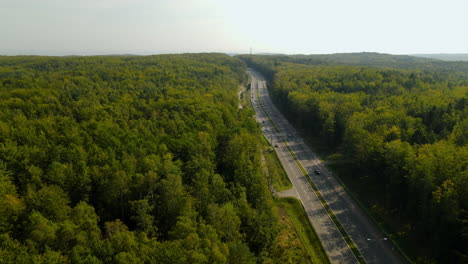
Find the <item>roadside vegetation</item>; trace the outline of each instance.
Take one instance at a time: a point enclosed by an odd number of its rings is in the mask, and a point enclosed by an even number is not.
[[[288,254],[289,262],[281,262],[284,263],[329,263],[328,258],[316,233],[310,223],[300,201],[295,198],[284,197],[286,198],[279,198],[277,201],[280,219],[280,223],[283,223],[289,232],[280,233],[279,239],[281,244],[291,245]],[[291,246],[296,242],[297,246]],[[302,248],[304,249],[302,251],[298,250]],[[279,258],[287,258],[282,256]],[[295,241],[300,241],[300,244]]]
[[[445,62],[419,58],[364,53],[360,54],[343,54],[314,56],[239,56],[247,63],[264,74],[269,80],[274,101],[293,124],[298,127],[329,164],[335,170],[351,191],[389,234],[416,263],[465,263],[468,258],[468,173],[468,137],[468,63],[458,62]]]
[[[270,144],[265,137],[264,139],[263,137],[262,142],[264,146],[262,155],[265,163],[265,171],[269,188],[274,192],[278,192],[290,189],[292,185],[277,156],[275,152]]]

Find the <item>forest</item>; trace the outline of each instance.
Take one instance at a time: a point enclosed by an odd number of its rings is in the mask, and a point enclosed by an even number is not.
[[[182,54],[178,55],[137,56],[56,57],[21,56],[0,58],[0,263],[275,263],[271,256],[278,232],[278,218],[273,206],[273,199],[262,172],[259,143],[261,135],[250,108],[239,109],[237,95],[239,85],[246,82],[246,66],[241,60],[221,54]],[[454,180],[445,184],[449,189],[459,183]],[[446,199],[445,188],[441,193],[441,199]]]
[[[387,213],[385,217],[398,220],[405,225],[395,227],[395,237],[398,241],[399,231],[406,231],[417,235],[414,243],[424,250],[411,256],[416,263],[468,263],[468,62],[448,62],[405,56],[394,56],[382,54],[364,53],[357,54],[274,56],[256,55],[252,56],[244,55],[238,57],[267,77],[274,101],[293,124],[302,130],[303,134],[318,138],[344,160],[351,178],[373,186],[380,192],[379,198]]]

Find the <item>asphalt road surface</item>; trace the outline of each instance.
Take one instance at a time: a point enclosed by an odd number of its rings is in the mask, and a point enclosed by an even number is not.
[[[252,103],[256,113],[256,120],[261,124],[264,135],[273,146],[297,194],[304,207],[310,221],[320,239],[329,258],[332,263],[358,263],[357,259],[329,215],[299,167],[290,151],[291,150],[306,171],[311,180],[316,186],[321,195],[356,246],[366,263],[403,263],[403,259],[393,247],[392,243],[385,236],[373,223],[356,203],[350,197],[328,169],[302,140],[294,128],[276,108],[272,102],[268,93],[265,79],[259,73],[249,69],[248,72],[252,79],[251,86]],[[316,174],[314,170],[319,170],[321,174]]]

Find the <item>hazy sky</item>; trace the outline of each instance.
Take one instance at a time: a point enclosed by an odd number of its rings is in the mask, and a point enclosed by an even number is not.
[[[56,55],[79,54],[111,54],[119,53],[146,54],[192,52],[235,52],[248,53],[251,46],[255,52],[301,53],[306,54],[371,51],[398,54],[421,53],[468,53],[468,0],[462,0],[245,0],[0,0],[0,54],[37,54]]]

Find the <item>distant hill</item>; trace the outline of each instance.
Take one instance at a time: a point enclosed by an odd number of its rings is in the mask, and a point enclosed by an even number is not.
[[[447,61],[468,61],[468,53],[463,53],[459,54],[414,54],[410,56],[412,56],[425,58],[429,58],[442,60]]]
[[[294,63],[310,65],[346,65],[385,68],[423,70],[445,72],[458,72],[468,75],[468,61],[445,61],[438,59],[412,56],[408,55],[396,55],[368,52],[363,52],[361,53],[346,53],[326,54],[304,55],[271,55],[267,56],[263,55],[253,55],[253,57],[263,57],[264,60],[277,65],[284,63]],[[242,57],[249,59],[244,55],[239,55]]]
[[[279,53],[271,53],[265,52],[262,52],[258,53],[254,53],[254,55],[283,55],[285,54]]]

